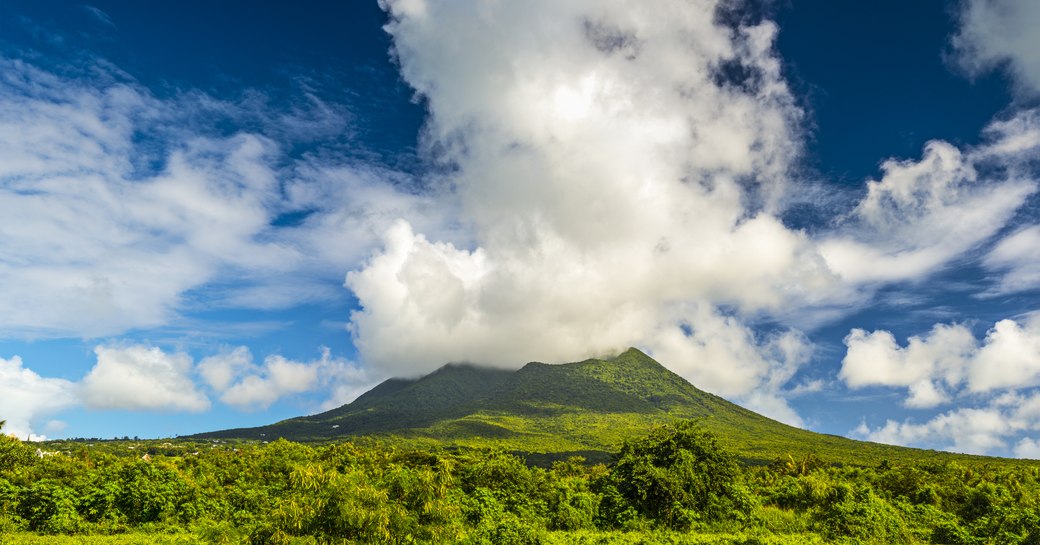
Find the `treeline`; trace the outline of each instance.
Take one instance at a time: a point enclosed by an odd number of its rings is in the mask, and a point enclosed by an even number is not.
[[[542,543],[832,543],[1040,544],[1040,466],[968,465],[952,462],[853,467],[815,458],[780,458],[768,466],[744,467],[711,434],[690,423],[681,423],[626,442],[611,465],[587,465],[580,457],[556,462],[549,468],[530,467],[519,457],[499,451],[433,451],[359,446],[349,443],[315,446],[279,441],[264,445],[205,448],[175,456],[119,455],[83,445],[78,450],[48,456],[33,445],[0,437],[0,535],[52,535],[185,534],[190,543],[284,544],[391,543],[537,544]]]

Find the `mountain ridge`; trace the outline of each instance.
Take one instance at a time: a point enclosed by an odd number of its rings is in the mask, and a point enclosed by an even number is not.
[[[319,414],[292,418],[265,426],[202,433],[190,437],[205,438],[270,440],[280,437],[296,441],[374,440],[413,445],[456,448],[485,447],[562,456],[572,452],[604,460],[628,438],[642,436],[652,427],[684,419],[696,419],[742,458],[758,463],[785,456],[826,456],[856,463],[882,459],[981,458],[857,441],[788,426],[697,388],[634,347],[614,357],[561,364],[531,362],[514,371],[464,364],[448,364],[427,375],[414,379],[390,378],[348,404]]]

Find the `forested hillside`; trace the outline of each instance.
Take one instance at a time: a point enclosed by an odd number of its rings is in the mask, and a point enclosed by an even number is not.
[[[316,441],[347,440],[364,443],[374,438],[403,447],[454,448],[495,448],[551,460],[578,454],[593,461],[607,462],[627,438],[642,435],[655,425],[666,425],[682,419],[698,419],[701,426],[715,433],[723,444],[748,463],[765,464],[779,456],[821,456],[850,463],[870,465],[884,459],[895,461],[950,460],[950,454],[857,441],[837,436],[820,434],[782,424],[701,390],[634,347],[615,357],[557,365],[532,362],[515,372],[453,363],[419,379],[390,379],[349,404],[320,414],[290,419],[269,426],[218,431],[191,436],[196,439],[231,439]],[[975,457],[963,455],[958,458],[969,461]]]

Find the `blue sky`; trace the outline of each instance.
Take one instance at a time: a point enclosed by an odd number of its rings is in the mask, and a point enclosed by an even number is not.
[[[388,376],[418,376],[452,360],[516,368],[529,361],[567,362],[638,346],[696,385],[772,417],[817,431],[908,446],[1040,458],[1040,197],[1040,31],[1040,8],[1027,0],[844,3],[793,0],[780,3],[663,2],[652,10],[625,2],[450,2],[426,1],[269,3],[0,2],[0,418],[20,437],[158,437],[266,423],[343,404]]]

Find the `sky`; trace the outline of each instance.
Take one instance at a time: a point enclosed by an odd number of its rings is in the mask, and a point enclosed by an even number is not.
[[[1040,459],[1040,24],[1040,5],[1031,0],[827,1],[662,0],[651,4],[609,0],[302,2],[176,2],[0,0],[0,417],[19,438],[162,437],[261,424],[338,407],[389,376],[421,376],[450,361],[518,368],[530,361],[565,363],[640,348],[695,385],[780,421],[819,432],[907,446]]]

